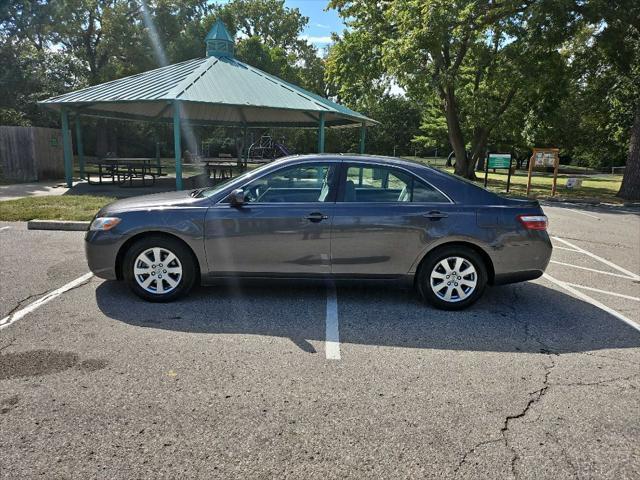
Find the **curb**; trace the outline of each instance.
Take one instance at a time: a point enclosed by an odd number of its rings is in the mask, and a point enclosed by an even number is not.
[[[601,204],[601,201],[597,199],[593,199],[587,198],[579,199],[559,197],[550,197],[543,199],[546,201],[552,203],[563,203],[578,204],[582,204],[594,206]]]
[[[39,220],[35,219],[27,222],[27,230],[47,230],[70,231],[86,231],[89,229],[90,221],[74,221],[52,220]]]

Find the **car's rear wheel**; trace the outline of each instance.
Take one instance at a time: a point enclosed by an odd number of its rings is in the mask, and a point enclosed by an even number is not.
[[[437,308],[448,310],[458,310],[466,308],[475,302],[481,297],[487,282],[487,270],[483,260],[475,251],[470,248],[462,246],[441,247],[430,253],[424,261],[418,274],[417,285],[419,292],[424,299]]]
[[[159,235],[144,237],[133,244],[125,254],[123,266],[124,277],[132,291],[141,298],[154,302],[166,302],[174,300],[188,293],[195,283],[196,275],[196,266],[192,255],[186,246],[176,239]]]

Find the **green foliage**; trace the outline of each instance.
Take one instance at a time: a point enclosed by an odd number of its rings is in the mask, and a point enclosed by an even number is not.
[[[325,59],[301,36],[310,21],[296,8],[289,8],[283,0],[232,0],[222,3],[198,0],[4,0],[0,5],[0,124],[56,126],[59,120],[36,106],[37,101],[63,92],[203,55],[205,35],[217,17],[223,19],[232,34],[236,34],[236,56],[249,64],[322,95],[327,95],[382,122],[367,132],[367,152],[387,154],[409,154],[430,148],[466,150],[473,154],[472,164],[487,149],[513,152],[517,157],[526,158],[532,146],[556,146],[575,163],[595,167],[622,165],[628,157],[631,126],[640,101],[640,4],[635,0],[400,0],[331,0],[328,7],[337,9],[349,28],[332,34],[334,42]],[[161,154],[169,154],[171,132],[167,127],[133,122],[123,127],[114,122],[87,120],[84,149],[90,153],[104,131],[120,139],[122,153],[153,156],[155,139],[162,143]],[[299,153],[316,151],[315,131],[279,130],[271,132],[274,138],[287,137],[286,143]],[[358,129],[329,131],[327,138],[327,151],[358,151]],[[220,135],[220,148],[229,149],[239,132],[232,129],[195,129],[200,138]],[[457,172],[469,176],[469,168]]]

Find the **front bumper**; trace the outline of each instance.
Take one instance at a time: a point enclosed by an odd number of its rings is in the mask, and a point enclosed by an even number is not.
[[[96,276],[104,279],[113,280],[117,279],[117,273],[116,269],[117,255],[125,239],[115,235],[111,232],[95,231],[88,231],[85,236],[85,254],[89,268]]]

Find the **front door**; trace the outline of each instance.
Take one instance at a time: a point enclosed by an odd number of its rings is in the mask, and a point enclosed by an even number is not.
[[[210,208],[206,215],[205,236],[207,259],[211,275],[237,275],[241,276],[280,275],[285,276],[326,275],[330,273],[330,243],[331,225],[335,200],[335,173],[340,161],[326,161],[304,163],[283,167],[251,181],[242,187],[245,193],[246,203],[238,208],[224,201]]]

